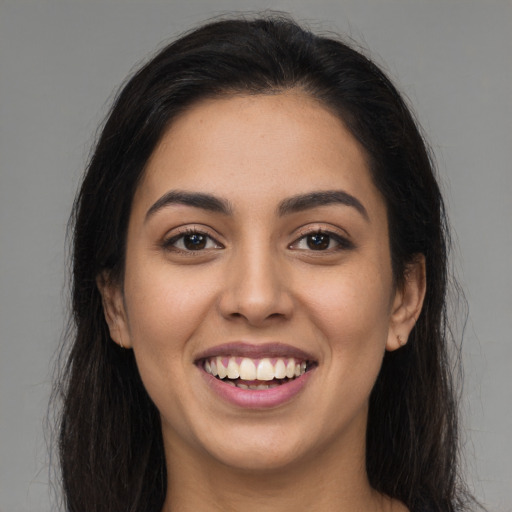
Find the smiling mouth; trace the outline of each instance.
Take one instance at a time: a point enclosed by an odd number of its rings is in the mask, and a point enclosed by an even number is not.
[[[254,359],[246,357],[227,356],[214,356],[199,360],[199,366],[207,373],[229,385],[248,390],[263,390],[277,387],[297,379],[316,366],[316,362],[290,357],[286,358],[281,357]]]

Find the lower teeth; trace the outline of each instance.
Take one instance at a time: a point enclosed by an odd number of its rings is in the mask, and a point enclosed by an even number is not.
[[[221,380],[225,383],[234,387],[241,388],[239,389],[258,390],[264,390],[274,388],[280,386],[280,385],[285,382],[277,382],[269,384],[265,384],[249,385],[241,383],[230,381],[232,380]]]

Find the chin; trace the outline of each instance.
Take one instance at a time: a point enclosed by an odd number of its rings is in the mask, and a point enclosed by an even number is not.
[[[302,443],[298,438],[296,443],[287,432],[283,433],[281,428],[272,427],[264,430],[260,428],[245,429],[241,436],[233,432],[226,431],[214,445],[215,440],[210,438],[210,447],[205,446],[212,460],[220,463],[231,468],[252,473],[276,470],[282,470],[295,464],[299,458],[304,457],[306,448],[302,439]]]

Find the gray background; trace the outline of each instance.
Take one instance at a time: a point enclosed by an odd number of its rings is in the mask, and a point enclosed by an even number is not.
[[[457,234],[454,264],[469,301],[470,311],[463,352],[466,371],[466,383],[463,403],[468,480],[477,495],[494,511],[512,511],[512,341],[511,267],[512,241],[512,3],[508,1],[439,0],[411,1],[385,0],[221,1],[110,0],[106,1],[0,0],[0,451],[0,512],[51,511],[48,480],[49,460],[43,434],[51,379],[51,363],[64,323],[65,226],[74,194],[97,126],[105,114],[114,90],[137,64],[164,41],[210,17],[229,11],[272,8],[292,12],[298,19],[322,22],[313,26],[345,33],[367,46],[410,99],[436,153],[452,224]]]

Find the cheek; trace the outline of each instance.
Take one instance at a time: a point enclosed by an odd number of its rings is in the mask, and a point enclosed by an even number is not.
[[[366,402],[380,369],[385,350],[389,327],[391,282],[390,273],[382,272],[378,264],[347,272],[338,270],[323,280],[317,280],[313,291],[309,290],[309,311],[325,349],[325,364],[329,367],[327,388],[340,390],[335,395],[324,398],[341,406],[351,404],[356,408]]]
[[[207,288],[203,286],[200,278],[187,279],[186,274],[173,271],[169,266],[163,265],[159,268],[151,268],[140,266],[136,272],[132,271],[130,280],[125,287],[125,294],[127,298],[127,308],[130,331],[134,345],[160,345],[164,348],[171,349],[181,346],[187,341],[200,322],[204,314],[204,310],[211,301]]]
[[[168,265],[156,266],[152,269],[141,265],[129,274],[131,278],[125,284],[125,292],[130,336],[138,369],[145,388],[163,417],[177,428],[186,432],[187,398],[193,395],[193,389],[189,389],[188,375],[193,362],[194,340],[212,306],[212,292],[202,285],[200,280],[191,280],[170,270]]]
[[[129,273],[130,278],[125,284],[126,305],[130,338],[141,377],[148,392],[157,405],[166,402],[174,396],[173,389],[179,389],[187,377],[186,373],[192,362],[193,344],[194,335],[201,326],[212,303],[211,293],[196,280],[191,281],[171,270],[168,265],[157,265],[152,268],[148,265],[139,265]],[[160,397],[163,391],[167,396]]]
[[[328,362],[332,370],[328,375],[333,389],[340,389],[339,396],[332,398],[336,403],[357,405],[366,403],[381,367],[388,335],[389,323],[389,289],[376,274],[370,280],[362,279],[359,274],[339,283],[339,289],[325,290],[323,309],[316,310],[320,318],[318,324],[325,327],[324,335],[329,339],[330,356]]]
[[[367,270],[344,272],[338,269],[322,278],[313,280],[315,286],[302,290],[303,300],[308,302],[310,310],[317,320],[316,322],[331,340],[339,339],[340,344],[363,344],[382,337],[387,333],[390,315],[390,300],[391,280],[376,267],[372,272]]]

